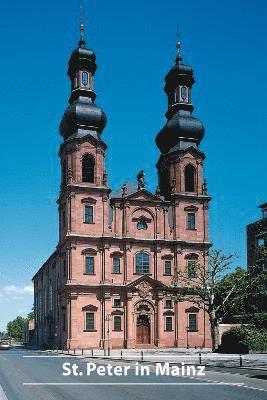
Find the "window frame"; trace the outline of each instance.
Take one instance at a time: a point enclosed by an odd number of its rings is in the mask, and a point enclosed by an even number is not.
[[[85,270],[84,274],[87,275],[95,275],[95,257],[90,255],[86,255],[85,258]],[[88,259],[93,260],[92,267],[93,265],[93,269],[92,271],[94,272],[88,272],[87,269],[87,260],[90,260]]]
[[[121,308],[122,307],[121,304],[121,299],[117,297],[118,298],[114,298],[113,301],[113,307],[116,308]],[[116,305],[115,302],[118,301],[120,302],[118,304],[120,305]]]
[[[81,170],[82,174],[82,182],[87,183],[95,183],[95,158],[92,154],[88,153],[87,153],[83,155],[82,160],[82,166]],[[88,165],[86,166],[85,164],[87,161]],[[89,172],[89,166],[91,170]],[[88,169],[85,171],[86,167]]]
[[[120,257],[113,257],[112,262],[112,273],[115,274],[119,274],[121,273],[120,264]],[[114,261],[115,263],[115,259],[117,263],[118,262],[117,268],[118,266],[118,271],[115,271],[114,266],[115,268]]]
[[[196,169],[194,165],[190,163],[189,163],[185,166],[184,171],[184,191],[187,193],[196,193],[197,191],[196,171]],[[193,173],[193,175],[190,174]]]
[[[90,311],[86,311],[85,314],[85,328],[84,330],[88,332],[92,332],[96,331],[95,326],[95,312]],[[87,317],[88,315],[92,316],[92,320],[90,321],[89,322],[92,323],[92,328],[89,327],[88,323],[88,319]]]
[[[87,224],[93,224],[94,222],[94,207],[90,205],[86,204],[85,206],[84,204],[84,223]],[[87,219],[88,214],[87,214],[86,210],[87,210],[90,209],[91,211],[91,219],[89,222]]]
[[[113,318],[113,331],[119,332],[122,331],[122,319],[120,315],[114,315]],[[119,321],[119,326],[116,326],[116,321]]]
[[[196,213],[194,212],[189,212],[187,213],[186,228],[188,230],[196,230]],[[191,221],[192,216],[193,218]]]
[[[165,332],[172,332],[173,330],[173,317],[171,316],[165,316]]]
[[[191,259],[187,259],[189,260],[186,260],[187,273],[187,277],[190,279],[195,279],[196,277],[196,260]],[[194,274],[190,273],[190,267],[191,269],[193,265],[194,270]],[[192,263],[192,265],[188,265],[190,264]]]
[[[135,274],[140,275],[145,275],[150,274],[150,255],[147,253],[142,251],[135,254]],[[138,265],[137,262],[137,258],[142,255],[142,257],[143,259],[143,256],[146,256],[148,260],[148,265],[144,265],[145,263],[146,262],[142,259],[141,262],[142,263]]]
[[[166,259],[168,260],[164,260],[164,273],[163,275],[167,276],[171,276],[172,274],[172,264],[170,259]],[[167,262],[169,265],[169,273],[166,273],[166,266]]]
[[[188,331],[191,332],[197,332],[198,330],[198,318],[197,313],[188,313]],[[195,329],[192,329],[190,326],[190,317],[194,316],[192,317],[194,317],[194,325]]]
[[[167,309],[173,309],[173,303],[172,299],[165,299],[165,304],[164,308]],[[170,302],[170,304],[168,307],[167,302]]]

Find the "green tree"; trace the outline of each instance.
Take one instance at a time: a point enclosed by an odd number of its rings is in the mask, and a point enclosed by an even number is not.
[[[7,329],[8,335],[16,340],[16,341],[21,342],[23,337],[23,332],[24,326],[26,322],[26,319],[20,316],[17,317],[17,318],[7,324]]]
[[[235,274],[228,277],[226,277],[227,272],[231,269],[234,260],[236,256],[232,254],[227,255],[223,254],[222,250],[211,250],[208,255],[208,262],[203,264],[199,263],[195,263],[194,273],[187,271],[177,270],[174,275],[173,282],[174,287],[177,287],[176,291],[175,300],[180,302],[186,300],[192,302],[200,309],[204,310],[208,313],[211,330],[212,348],[214,352],[218,347],[219,329],[219,325],[225,317],[229,310],[240,307],[244,299],[244,294],[249,295],[254,288],[255,277],[249,277],[247,271],[240,268],[236,269]]]

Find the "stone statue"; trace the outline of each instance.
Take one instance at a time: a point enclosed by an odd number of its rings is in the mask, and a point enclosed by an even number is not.
[[[144,171],[142,170],[137,174],[138,190],[144,189],[145,187]]]
[[[122,187],[122,197],[123,197],[127,196],[127,185],[124,183]]]

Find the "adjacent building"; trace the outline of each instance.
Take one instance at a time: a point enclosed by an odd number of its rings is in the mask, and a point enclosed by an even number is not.
[[[136,189],[130,191],[124,184],[119,195],[112,196],[105,164],[107,146],[102,136],[106,123],[105,113],[95,104],[94,77],[97,68],[95,53],[87,47],[82,35],[78,47],[72,52],[68,67],[68,74],[71,84],[69,103],[60,125],[62,141],[59,151],[61,166],[61,183],[58,201],[59,221],[59,240],[55,251],[34,276],[35,330],[36,345],[63,346],[69,348],[104,348],[108,346],[115,348],[156,347],[211,347],[209,320],[207,314],[190,302],[174,303],[173,296],[180,286],[174,286],[174,275],[180,268],[194,278],[197,263],[207,263],[207,250],[211,245],[208,236],[208,206],[210,199],[203,176],[203,163],[206,157],[199,147],[204,135],[204,128],[201,122],[192,115],[193,109],[191,94],[194,79],[192,67],[184,64],[179,49],[174,65],[165,77],[165,91],[168,99],[167,122],[155,137],[160,154],[156,167],[158,178],[158,186],[153,194],[145,188],[144,171],[138,172]]]
[[[262,269],[267,269],[267,265],[266,252],[264,255],[264,248],[267,252],[267,203],[265,203],[259,206],[261,212],[261,218],[255,222],[252,223],[247,226],[247,261],[248,267],[256,266],[258,267],[262,267]]]

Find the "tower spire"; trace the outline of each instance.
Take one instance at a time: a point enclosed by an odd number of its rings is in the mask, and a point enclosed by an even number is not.
[[[177,64],[181,63],[182,59],[181,52],[182,45],[180,40],[178,39],[176,42],[177,55],[176,58],[176,64]]]
[[[84,19],[84,8],[82,0],[80,3],[80,34],[79,47],[84,47],[86,43],[84,39],[84,32],[85,28]]]

